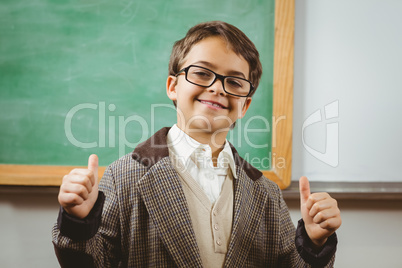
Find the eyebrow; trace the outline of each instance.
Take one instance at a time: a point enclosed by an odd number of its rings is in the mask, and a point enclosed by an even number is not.
[[[205,65],[209,68],[214,69],[217,67],[215,65],[209,62],[205,61],[198,61],[192,64],[198,65],[197,64]],[[234,76],[241,77],[245,79],[247,79],[245,75],[241,72],[232,70],[228,72],[229,77],[230,76]]]

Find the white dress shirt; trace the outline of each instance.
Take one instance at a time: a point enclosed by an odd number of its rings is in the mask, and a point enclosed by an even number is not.
[[[213,205],[221,193],[222,186],[225,179],[229,172],[232,172],[233,177],[236,178],[236,172],[233,154],[228,141],[226,140],[223,150],[219,153],[217,161],[217,167],[214,167],[212,159],[212,151],[209,145],[199,143],[184,132],[175,124],[169,131],[167,137],[167,141],[169,149],[169,153],[175,161],[180,161],[183,165],[174,165],[174,167],[183,166],[190,174],[194,179],[202,188]]]

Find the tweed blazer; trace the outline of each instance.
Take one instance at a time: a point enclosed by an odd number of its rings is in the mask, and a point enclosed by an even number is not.
[[[86,219],[81,220],[69,216],[62,208],[52,233],[56,253],[62,267],[203,267],[186,200],[179,177],[170,160],[166,139],[168,128],[164,128],[135,149],[133,153],[122,157],[107,168],[99,185],[99,198],[93,209]],[[310,267],[310,263],[320,266],[332,267],[336,248],[336,236],[332,237],[320,252],[314,252],[301,222],[296,233],[281,192],[277,185],[266,178],[256,169],[243,160],[232,146],[236,167],[237,177],[234,181],[234,202],[233,221],[230,242],[224,265],[226,267]]]

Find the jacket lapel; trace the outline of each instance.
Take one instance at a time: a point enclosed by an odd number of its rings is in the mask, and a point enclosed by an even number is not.
[[[255,182],[248,177],[243,169],[238,166],[237,169],[237,174],[238,178],[234,180],[234,189],[235,193],[234,204],[234,213],[231,238],[228,251],[225,262],[225,267],[243,267],[251,246],[255,238],[263,213],[264,208],[268,199],[268,194],[262,190],[263,187],[257,182]]]
[[[200,255],[192,225],[190,216],[184,193],[177,173],[172,166],[169,158],[165,157],[150,168],[148,173],[138,182],[138,187],[148,211],[150,217],[158,230],[164,244],[178,266],[183,267],[202,267]]]

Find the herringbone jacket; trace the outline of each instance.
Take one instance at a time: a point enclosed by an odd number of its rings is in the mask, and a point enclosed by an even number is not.
[[[100,194],[97,203],[86,219],[80,220],[73,218],[61,209],[58,222],[53,229],[53,242],[61,267],[202,267],[201,259],[184,193],[177,173],[171,163],[166,142],[168,128],[164,128],[138,147],[133,152],[116,161],[107,168],[99,185]],[[318,267],[327,264],[328,268],[333,265],[336,246],[336,236],[332,237],[321,252],[314,252],[310,246],[302,221],[296,233],[280,189],[239,156],[233,147],[238,179],[234,179],[234,206],[232,232],[224,267],[310,267],[306,262],[315,263]]]

